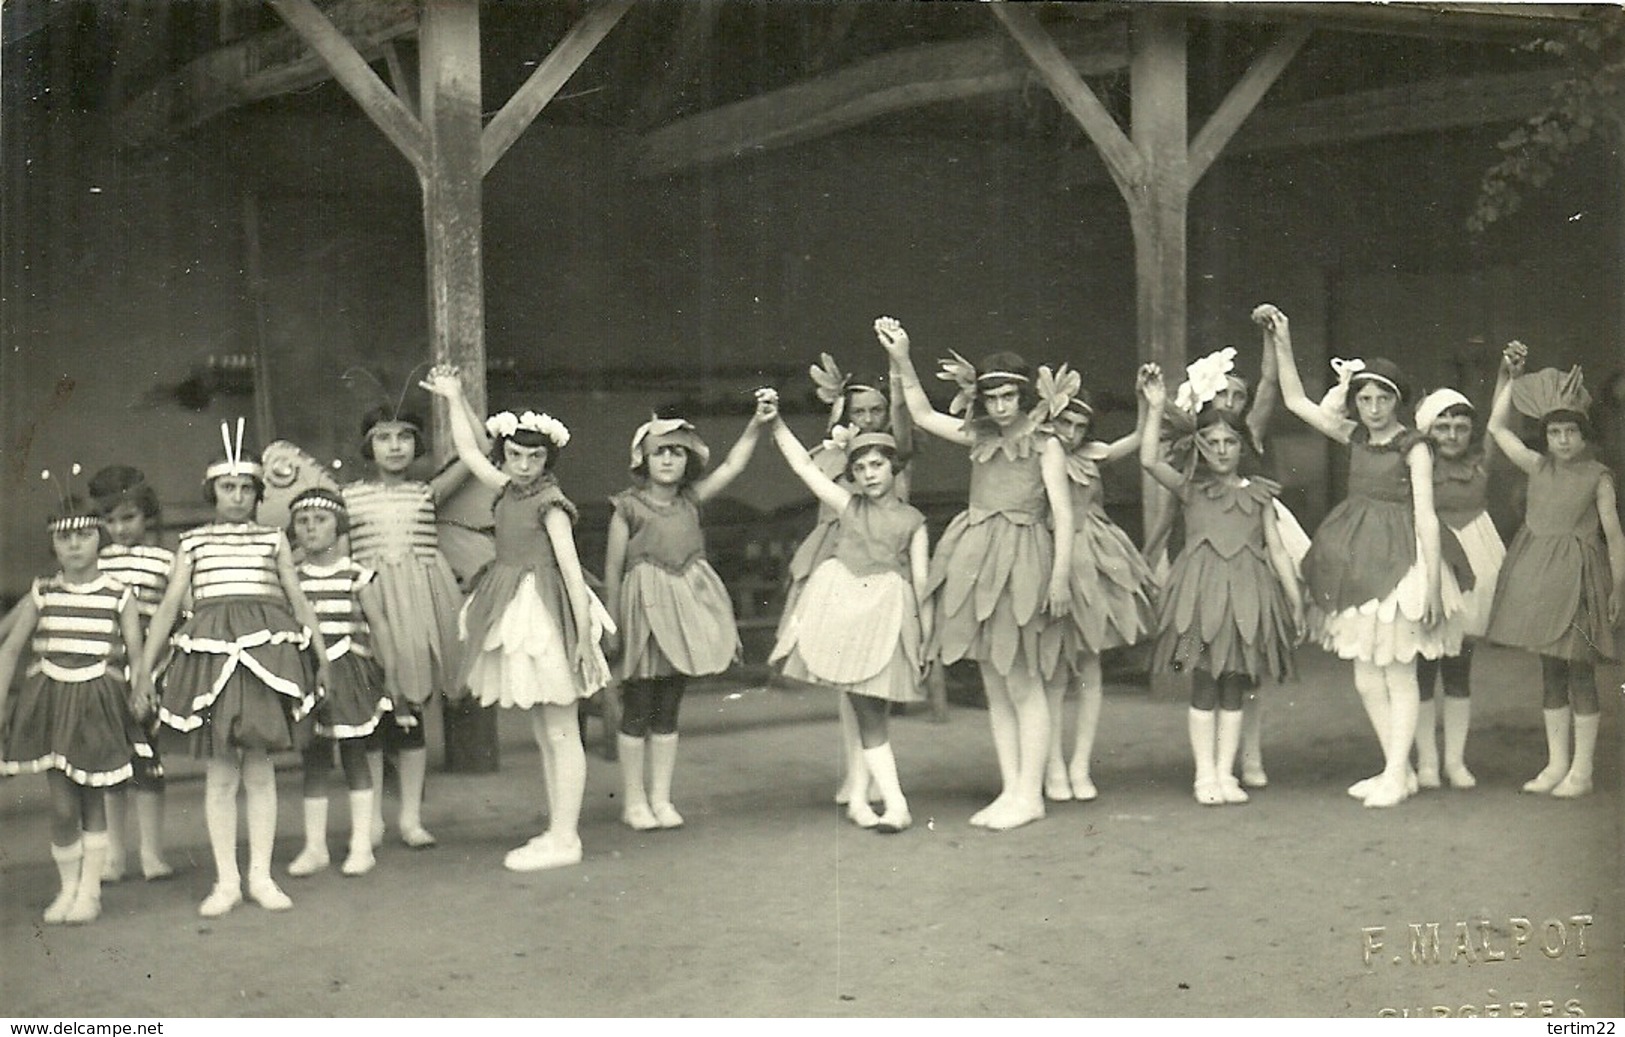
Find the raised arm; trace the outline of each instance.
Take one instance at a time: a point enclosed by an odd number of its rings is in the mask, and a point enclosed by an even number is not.
[[[1302,384],[1292,350],[1289,325],[1286,315],[1273,305],[1264,304],[1254,309],[1253,318],[1264,330],[1264,335],[1275,356],[1282,401],[1292,413],[1324,435],[1340,443],[1348,443],[1353,424],[1344,419],[1324,412],[1317,403],[1308,398]]]
[[[431,393],[447,400],[452,437],[459,458],[471,474],[482,483],[494,489],[501,489],[510,479],[492,463],[480,446],[482,434],[478,427],[478,421],[467,401],[459,374],[455,368],[437,364],[420,384]]]
[[[914,450],[914,426],[903,387],[900,372],[888,359],[888,371],[891,424],[891,433],[895,441],[899,459],[905,463],[911,458]]]
[[[924,431],[948,441],[967,446],[971,444],[973,438],[963,428],[959,419],[935,410],[924,390],[909,354],[909,337],[899,322],[889,317],[881,317],[874,322],[877,338],[888,355],[890,371],[895,384],[900,385],[908,413],[914,424]]]
[[[1424,625],[1431,626],[1443,620],[1443,613],[1440,580],[1441,555],[1439,523],[1433,500],[1433,464],[1430,446],[1425,442],[1419,442],[1411,447],[1407,455],[1413,499],[1414,524],[1426,581],[1427,594],[1423,619]]]
[[[1146,414],[1147,406],[1143,394],[1136,392],[1137,417],[1135,429],[1128,434],[1106,445],[1106,450],[1101,460],[1107,464],[1124,458],[1137,455],[1142,437],[1142,428]]]
[[[852,493],[843,488],[823,473],[797,438],[780,417],[776,418],[772,426],[773,439],[791,469],[822,503],[833,509],[838,514],[843,513],[852,498]]]
[[[693,484],[692,489],[698,501],[705,502],[723,491],[741,474],[750,461],[763,429],[777,419],[777,399],[763,396],[759,392],[757,408],[750,421],[721,464]]]
[[[1251,446],[1260,454],[1264,453],[1267,433],[1279,397],[1279,361],[1266,333],[1262,351],[1261,370],[1259,381],[1254,392],[1246,423],[1252,440]]]
[[[1041,459],[1041,471],[1054,524],[1054,560],[1048,588],[1048,605],[1050,616],[1064,616],[1070,612],[1071,604],[1070,578],[1074,523],[1073,519],[1070,484],[1066,469],[1065,451],[1058,440],[1047,436],[1043,440]]]
[[[1497,383],[1498,387],[1487,423],[1487,434],[1514,465],[1527,474],[1532,474],[1541,463],[1541,454],[1527,446],[1510,427],[1512,380],[1522,373],[1527,351],[1523,344],[1513,341],[1504,349]]]
[[[1510,384],[1511,376],[1507,364],[1503,363],[1497,365],[1496,379],[1491,398],[1492,409],[1495,400],[1499,398],[1503,390]],[[1486,427],[1486,432],[1483,438],[1483,447],[1485,466],[1489,465],[1498,447],[1495,437],[1489,435]]]
[[[1160,484],[1177,495],[1183,490],[1186,480],[1182,473],[1161,456],[1160,441],[1162,419],[1167,397],[1159,365],[1147,364],[1141,367],[1137,377],[1139,395],[1143,401],[1140,411],[1139,450],[1140,466]]]
[[[165,593],[148,626],[141,665],[149,674],[155,671],[161,656],[168,645],[169,639],[189,591],[192,566],[190,556],[183,549],[175,553],[168,579]]]

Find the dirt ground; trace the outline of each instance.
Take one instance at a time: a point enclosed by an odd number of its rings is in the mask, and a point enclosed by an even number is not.
[[[996,773],[984,714],[955,706],[946,725],[915,714],[895,720],[894,740],[917,827],[894,838],[853,828],[831,803],[837,757],[833,702],[820,690],[724,686],[696,691],[686,703],[676,799],[689,822],[683,831],[635,833],[618,824],[616,766],[590,755],[582,866],[523,876],[503,871],[501,855],[537,830],[540,768],[522,716],[503,717],[503,769],[493,776],[432,775],[426,820],[441,846],[416,853],[389,842],[370,877],[287,879],[281,873],[298,848],[297,771],[284,770],[276,869],[296,908],[276,915],[247,904],[221,920],[200,920],[195,907],[212,882],[197,779],[171,782],[169,853],[183,871],[168,883],[125,882],[105,890],[103,919],[85,928],[40,927],[37,915],[54,891],[42,777],[0,781],[0,1014],[19,1016],[1283,1016],[1373,1016],[1385,1011],[1625,1015],[1619,694],[1606,696],[1598,795],[1567,803],[1516,791],[1543,761],[1535,663],[1514,653],[1484,649],[1475,663],[1475,724],[1468,754],[1480,788],[1426,793],[1393,810],[1365,810],[1341,790],[1378,766],[1378,751],[1342,665],[1305,650],[1301,683],[1270,689],[1265,743],[1271,784],[1244,807],[1204,808],[1192,801],[1183,704],[1150,700],[1142,689],[1110,688],[1096,756],[1097,802],[1052,805],[1048,819],[1011,833],[987,834],[966,820],[992,794]],[[1438,923],[1439,954],[1411,945]],[[346,828],[341,796],[335,795],[333,843]]]

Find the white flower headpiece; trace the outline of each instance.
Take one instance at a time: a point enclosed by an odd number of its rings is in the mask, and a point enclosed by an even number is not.
[[[1186,413],[1194,415],[1226,388],[1230,372],[1234,369],[1236,352],[1235,347],[1226,347],[1197,360],[1186,367],[1186,380],[1178,387],[1174,402],[1175,406]]]
[[[527,410],[516,417],[510,410],[490,416],[485,423],[486,432],[495,439],[511,437],[518,431],[534,432],[548,438],[555,450],[564,448],[570,440],[569,430],[561,421],[544,412],[540,414]]]

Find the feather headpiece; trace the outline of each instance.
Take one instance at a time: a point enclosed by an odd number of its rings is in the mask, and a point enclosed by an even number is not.
[[[423,361],[411,369],[403,381],[400,391],[393,394],[372,371],[359,367],[351,367],[340,376],[341,380],[355,388],[355,376],[363,376],[376,391],[379,403],[368,412],[362,432],[363,440],[369,435],[373,427],[385,421],[400,422],[408,425],[421,434],[425,432],[421,416],[405,410],[406,397],[417,381],[417,375],[432,362]]]
[[[225,456],[223,460],[214,462],[205,469],[203,482],[208,483],[225,476],[245,476],[264,481],[263,466],[257,461],[243,457],[244,418],[238,417],[236,424],[234,441],[227,421],[221,423],[221,433]]]

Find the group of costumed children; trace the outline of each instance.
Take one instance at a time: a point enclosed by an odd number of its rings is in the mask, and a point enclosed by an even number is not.
[[[613,496],[601,600],[577,556],[576,510],[554,471],[571,435],[559,419],[529,411],[477,420],[456,369],[437,366],[420,385],[447,402],[458,461],[426,483],[409,475],[425,448],[423,422],[388,403],[365,416],[361,440],[371,477],[294,498],[287,530],[255,523],[265,473],[229,432],[202,485],[215,520],[182,535],[175,553],[158,547],[159,501],[139,470],[115,465],[89,480],[87,502],[64,490],[49,528],[60,573],[36,581],[0,634],[0,774],[47,773],[60,892],[43,913],[46,923],[85,923],[99,916],[101,883],[125,872],[123,789],[134,799],[142,874],[165,877],[159,729],[186,734],[205,767],[205,820],[217,878],[199,912],[216,918],[248,898],[273,911],[292,906],[270,871],[277,806],[272,754],[303,752],[305,844],[286,870],[301,877],[329,868],[326,790],[336,748],[349,794],[350,834],[342,874],[367,874],[385,830],[380,792],[384,750],[396,753],[401,784],[398,838],[413,848],[435,844],[421,817],[425,764],[423,706],[435,691],[528,712],[543,763],[548,829],[506,855],[505,867],[522,872],[578,863],[585,766],[577,706],[613,681],[619,684],[622,822],[639,831],[684,825],[671,794],[686,681],[723,672],[741,656],[730,596],[706,556],[699,509],[741,475],[765,431],[820,504],[817,526],[791,559],[788,597],[771,657],[788,677],[837,689],[846,769],[835,798],[859,827],[896,834],[913,823],[886,728],[894,704],[920,701],[943,666],[968,659],[980,667],[1001,789],[970,823],[1004,831],[1044,817],[1047,802],[1096,798],[1090,763],[1101,709],[1101,652],[1146,643],[1152,672],[1188,675],[1195,800],[1205,805],[1242,803],[1265,782],[1255,693],[1262,679],[1291,676],[1294,648],[1306,635],[1354,665],[1354,683],[1381,746],[1383,769],[1348,789],[1368,807],[1392,807],[1424,787],[1474,785],[1465,763],[1471,648],[1480,637],[1540,655],[1548,763],[1523,789],[1568,798],[1590,792],[1600,710],[1593,666],[1616,657],[1613,632],[1625,587],[1625,556],[1611,474],[1594,456],[1580,371],[1524,373],[1525,347],[1506,347],[1482,446],[1475,444],[1473,404],[1452,388],[1419,399],[1389,360],[1333,361],[1338,383],[1318,402],[1303,391],[1284,314],[1268,304],[1253,311],[1265,345],[1257,400],[1233,369],[1233,348],[1196,361],[1172,394],[1155,364],[1139,370],[1137,429],[1112,443],[1090,438],[1094,414],[1078,374],[995,352],[976,367],[955,353],[939,375],[959,389],[947,413],[936,411],[919,380],[901,324],[883,316],[874,329],[890,361],[887,388],[846,379],[827,356],[811,373],[832,412],[828,438],[809,452],[780,418],[774,390],[760,389],[747,429],[716,467],[694,424],[677,416],[650,419],[630,442],[631,487]],[[1291,413],[1350,450],[1348,492],[1309,538],[1280,501],[1263,439],[1276,391]],[[924,515],[907,502],[912,436],[920,431],[968,449],[970,499],[930,551]],[[464,594],[437,543],[436,508],[470,476],[493,491],[494,557]],[[1104,512],[1100,465],[1132,457],[1177,500],[1183,548],[1167,559],[1173,511],[1151,516],[1144,555]],[[1486,512],[1489,452],[1496,447],[1530,479],[1525,525],[1505,550]],[[1529,448],[1510,427],[1513,408],[1540,421],[1542,450]],[[238,787],[247,806],[248,872],[238,872]],[[1079,697],[1070,758],[1061,723],[1068,688]],[[9,691],[27,648],[25,678]]]

